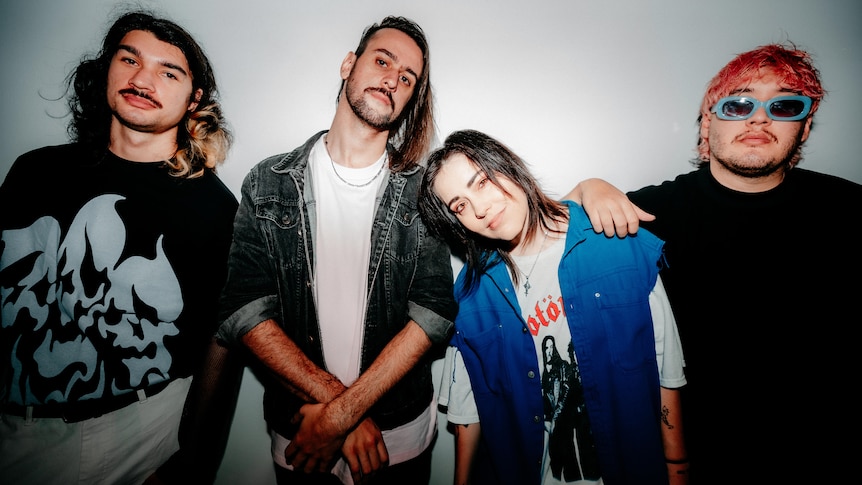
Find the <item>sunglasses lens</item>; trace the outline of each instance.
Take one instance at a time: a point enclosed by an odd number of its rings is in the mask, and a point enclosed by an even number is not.
[[[743,98],[737,99],[727,100],[719,107],[722,114],[727,118],[743,118],[749,116],[754,108],[754,103]]]
[[[805,110],[805,105],[802,100],[790,99],[776,101],[770,104],[769,111],[772,116],[776,118],[789,118],[797,116]]]

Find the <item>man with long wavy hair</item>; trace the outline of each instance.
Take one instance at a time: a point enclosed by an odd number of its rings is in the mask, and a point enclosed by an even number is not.
[[[0,473],[5,483],[141,483],[178,450],[180,422],[193,375],[205,360],[215,367],[226,362],[227,353],[213,344],[219,291],[225,279],[227,257],[237,201],[214,172],[229,151],[231,135],[222,116],[212,66],[198,43],[179,24],[142,12],[123,13],[108,30],[98,55],[83,60],[68,77],[71,144],[44,147],[24,154],[15,162],[0,189],[0,302],[2,306],[2,421],[0,425]],[[224,410],[232,414],[235,395],[228,392]],[[229,381],[239,383],[236,365]]]
[[[247,347],[265,367],[265,416],[271,430],[278,483],[362,483],[428,483],[437,413],[433,400],[429,349],[449,338],[456,309],[448,246],[428,234],[417,211],[417,193],[423,170],[419,163],[428,151],[434,133],[428,45],[421,27],[403,17],[388,17],[366,29],[356,51],[348,53],[340,65],[342,85],[330,130],[317,133],[295,151],[270,157],[253,168],[244,180],[229,261],[228,279],[222,299],[220,336]]]

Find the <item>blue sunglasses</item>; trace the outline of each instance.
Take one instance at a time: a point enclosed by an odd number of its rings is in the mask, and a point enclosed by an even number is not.
[[[731,96],[720,99],[711,110],[721,120],[744,120],[750,118],[761,106],[765,108],[766,115],[773,120],[780,121],[796,121],[805,118],[810,112],[812,101],[810,97],[797,95],[775,97],[767,101],[762,102],[754,98],[742,96]]]

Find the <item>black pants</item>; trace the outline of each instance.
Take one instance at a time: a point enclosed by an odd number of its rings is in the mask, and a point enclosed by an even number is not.
[[[434,446],[433,441],[427,449],[415,458],[405,462],[385,467],[377,471],[373,479],[369,484],[378,485],[402,485],[406,484],[419,485],[430,483],[432,450]],[[326,473],[317,473],[307,474],[286,469],[275,464],[275,470],[277,485],[341,485],[341,481],[336,476]]]

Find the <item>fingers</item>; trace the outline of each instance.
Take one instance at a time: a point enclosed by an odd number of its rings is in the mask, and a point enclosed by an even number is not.
[[[380,441],[377,446],[378,455],[382,465],[388,465],[389,461],[388,451],[383,441]]]
[[[639,220],[635,211],[630,207],[622,207],[622,215],[614,219],[615,225],[615,232],[618,237],[623,238],[631,234],[631,235],[636,234],[639,228]]]
[[[291,449],[290,444],[285,451],[285,461],[295,470],[307,474],[315,472],[324,473],[328,473],[332,468],[334,464],[334,460],[330,461],[316,456],[304,453],[297,449]]]
[[[345,457],[348,461],[353,479],[355,483],[362,483],[368,480],[381,465],[378,457],[373,453],[369,454],[361,453],[361,454]]]
[[[631,204],[624,204],[619,210],[622,214],[622,216],[613,217],[614,222],[616,223],[615,228],[616,235],[621,238],[636,234],[639,229],[639,225],[641,221],[647,222],[655,220],[655,216],[643,210],[632,202]]]
[[[590,220],[596,233],[603,233],[608,237],[616,236],[622,238],[635,234],[639,231],[639,226],[641,221],[647,222],[655,220],[655,216],[630,203],[625,204],[610,206],[601,211],[594,211],[590,213]]]
[[[372,449],[367,453],[352,454],[345,457],[349,464],[352,476],[355,484],[360,484],[369,481],[376,473],[380,469],[388,465],[389,456],[385,446],[381,441],[375,449]]]
[[[590,211],[588,214],[595,233],[602,233],[609,238],[616,236],[623,238],[630,234],[635,234],[639,227],[639,222],[636,211],[630,207],[620,206],[616,206],[597,211]]]
[[[342,448],[342,452],[350,467],[355,482],[360,483],[359,479],[367,481],[369,476],[373,476],[377,470],[387,465],[389,460],[388,452],[379,429],[370,418],[366,418],[349,434]]]
[[[646,212],[636,205],[632,204],[636,212],[637,218],[642,221],[646,222],[655,220],[657,218],[653,214]]]

